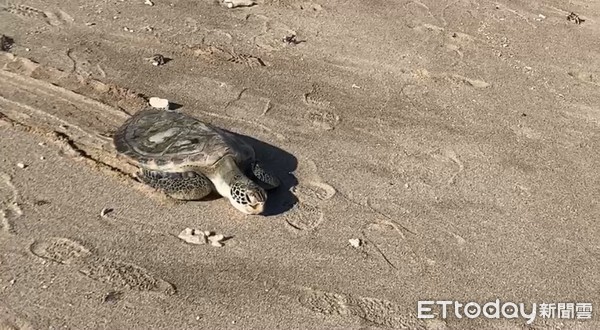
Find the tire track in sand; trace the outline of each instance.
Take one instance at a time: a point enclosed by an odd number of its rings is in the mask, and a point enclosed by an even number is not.
[[[152,190],[135,180],[136,167],[122,160],[116,153],[112,144],[111,134],[129,115],[120,107],[139,110],[147,103],[143,97],[130,91],[90,79],[84,79],[80,76],[37,64],[27,59],[16,57],[11,54],[0,53],[0,65],[5,64],[0,73],[0,115],[4,121],[18,129],[39,135],[51,144],[57,146],[63,155],[83,162],[92,168],[108,174],[162,202],[168,200],[160,194],[154,194]],[[86,94],[78,94],[70,89],[74,89]],[[38,102],[45,99],[42,107]]]

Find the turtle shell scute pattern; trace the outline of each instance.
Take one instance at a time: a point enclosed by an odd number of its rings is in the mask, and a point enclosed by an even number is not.
[[[114,142],[116,150],[146,168],[160,170],[166,168],[174,168],[191,166],[200,167],[210,167],[225,155],[233,155],[239,163],[255,157],[253,149],[232,134],[181,113],[154,109],[146,109],[138,112],[126,121],[117,131],[114,136]]]

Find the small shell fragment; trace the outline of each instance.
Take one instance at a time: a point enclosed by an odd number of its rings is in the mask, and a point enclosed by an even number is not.
[[[28,166],[23,163],[17,163],[16,166],[22,169],[26,168]]]
[[[166,99],[164,99],[156,97],[153,97],[149,98],[149,103],[152,107],[163,110],[169,110],[169,101]]]
[[[207,243],[207,239],[205,234],[201,231],[196,230],[191,228],[185,228],[178,236],[178,237],[188,243],[193,244],[199,245]]]
[[[253,0],[223,0],[223,4],[225,4],[228,8],[243,7],[249,7],[255,5],[256,2]]]
[[[362,240],[358,238],[353,238],[348,240],[351,246],[355,248],[357,248],[361,246],[362,244]]]
[[[103,208],[100,213],[101,218],[102,217],[106,217],[109,213],[113,211],[113,209],[111,208]]]
[[[224,239],[224,235],[220,234],[216,234],[214,235],[209,237],[209,240],[214,241],[220,241]]]
[[[151,6],[155,5],[154,4],[151,0],[145,0],[144,4]]]
[[[203,231],[190,228],[185,228],[177,237],[188,243],[197,245],[206,244],[210,242],[211,245],[215,247],[222,247],[224,243],[220,242],[224,239],[224,235],[218,234],[214,234],[209,231]]]
[[[218,247],[222,247],[223,245],[224,244],[220,242],[224,239],[224,235],[219,234],[217,235],[209,236],[208,238],[211,243],[212,246]]]

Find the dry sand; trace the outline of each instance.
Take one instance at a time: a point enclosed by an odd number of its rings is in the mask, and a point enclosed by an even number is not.
[[[588,321],[538,319],[529,327],[524,319],[504,320],[441,318],[426,322],[416,318],[418,300],[545,302],[590,302],[600,309],[599,147],[600,103],[600,3],[596,1],[525,0],[497,1],[419,1],[265,0],[252,7],[230,9],[209,0],[153,0],[153,7],[140,0],[20,0],[0,5],[0,33],[10,37],[0,59],[0,329],[374,329],[378,328],[441,329],[600,329],[597,313]],[[145,188],[131,178],[134,168],[115,155],[110,138],[116,128],[152,96],[164,97],[181,106],[178,110],[252,138],[261,155],[277,170],[285,185],[270,195],[268,216],[244,216],[223,200],[177,203]],[[224,247],[187,244],[176,236],[185,228],[209,230],[229,237]],[[148,59],[159,53],[167,59],[165,65],[153,66]],[[582,17],[581,24],[565,19],[571,10]],[[353,248],[348,239],[360,239],[361,245]]]

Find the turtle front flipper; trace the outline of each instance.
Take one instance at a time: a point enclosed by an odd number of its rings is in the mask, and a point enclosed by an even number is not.
[[[258,182],[264,189],[269,190],[277,188],[280,184],[280,180],[275,175],[268,171],[263,168],[260,162],[256,161],[251,164],[251,170],[253,175],[258,181]]]
[[[213,190],[213,184],[207,177],[200,173],[191,171],[185,172],[165,172],[142,169],[138,174],[140,181],[154,188],[162,191],[174,199],[183,200],[199,200],[210,194]]]

